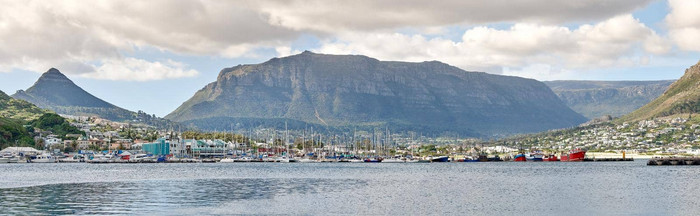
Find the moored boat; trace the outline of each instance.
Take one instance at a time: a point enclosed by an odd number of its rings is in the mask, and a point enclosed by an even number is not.
[[[523,162],[527,161],[526,159],[526,155],[524,153],[520,153],[516,155],[515,154],[513,161],[519,162]]]
[[[573,149],[571,150],[567,153],[562,153],[560,156],[560,161],[570,162],[577,161],[583,161],[585,157],[586,151],[585,151],[578,148],[577,149]]]
[[[556,155],[552,154],[548,154],[550,155],[545,155],[543,159],[543,161],[550,161],[548,162],[555,161],[559,161],[559,160]]]
[[[449,158],[448,156],[439,156],[435,157],[431,157],[430,160],[429,158],[430,162],[448,162]]]
[[[530,154],[526,155],[527,162],[528,161],[543,161],[544,155],[542,152],[543,151],[536,150],[534,152],[533,150]]]
[[[399,158],[388,158],[381,161],[383,163],[405,163],[406,161]]]
[[[35,158],[30,159],[30,162],[35,163],[54,163],[56,162],[55,157],[54,157],[49,154],[44,153],[46,154],[41,154],[34,157]]]
[[[232,158],[224,158],[220,160],[219,163],[232,163],[236,161]]]

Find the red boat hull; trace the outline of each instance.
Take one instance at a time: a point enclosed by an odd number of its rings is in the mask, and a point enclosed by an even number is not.
[[[550,155],[545,157],[544,156],[543,161],[559,161],[559,159],[554,155]]]
[[[561,161],[566,161],[570,162],[579,161],[583,161],[585,157],[585,151],[573,151],[568,154],[562,154],[560,160]]]

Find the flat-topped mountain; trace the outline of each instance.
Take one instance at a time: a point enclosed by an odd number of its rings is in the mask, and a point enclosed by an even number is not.
[[[228,130],[232,123],[246,124],[251,127],[269,124],[278,125],[286,121],[307,123],[333,127],[361,126],[374,127],[386,126],[395,130],[450,131],[471,135],[488,136],[531,132],[575,126],[586,121],[584,117],[567,107],[543,82],[517,77],[496,75],[479,72],[470,72],[436,61],[416,63],[384,61],[357,55],[324,55],[306,51],[300,54],[282,58],[275,58],[260,64],[235,66],[221,71],[216,81],[207,85],[165,118],[193,124],[203,129]]]
[[[46,72],[29,88],[25,91],[19,90],[12,97],[28,101],[42,108],[52,110],[59,114],[99,116],[111,120],[119,121],[131,119],[132,112],[114,105],[94,96],[75,84],[57,69],[52,68]]]
[[[662,95],[639,109],[619,119],[618,121],[632,121],[648,119],[656,117],[661,117],[679,114],[683,114],[696,113],[700,112],[700,61],[698,64],[694,65],[687,69],[682,77],[669,86],[667,90]]]
[[[663,93],[674,80],[663,80],[661,81],[547,81],[545,82],[563,102],[575,111],[590,119],[594,119],[606,115],[617,117],[627,114],[641,107],[655,99]]]

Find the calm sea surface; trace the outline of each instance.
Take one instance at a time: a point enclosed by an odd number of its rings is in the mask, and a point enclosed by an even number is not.
[[[534,163],[454,163],[408,164],[293,163],[289,164],[265,163],[200,164],[0,164],[0,214],[137,214],[141,215],[220,214],[283,214],[344,215],[348,214],[411,215],[465,214],[472,215],[533,215],[556,214],[581,215],[700,215],[700,166],[648,167],[642,159],[634,162]]]

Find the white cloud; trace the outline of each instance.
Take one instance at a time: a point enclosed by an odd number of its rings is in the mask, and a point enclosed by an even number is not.
[[[646,5],[650,0],[621,0],[559,1],[541,0],[513,1],[509,0],[473,1],[455,0],[432,2],[417,0],[359,0],[355,1],[335,0],[285,1],[246,1],[187,0],[177,1],[155,0],[143,1],[139,0],[131,1],[103,0],[89,1],[76,0],[46,1],[33,0],[23,1],[0,1],[0,70],[24,69],[43,73],[49,67],[61,67],[65,72],[75,74],[92,73],[94,69],[100,67],[100,62],[119,61],[125,58],[122,54],[137,51],[144,47],[154,47],[167,52],[189,55],[210,55],[230,58],[255,56],[254,52],[261,48],[274,48],[287,46],[301,34],[310,34],[326,39],[350,32],[363,33],[379,30],[394,30],[400,28],[412,28],[428,34],[438,34],[444,31],[443,27],[451,25],[520,21],[555,23],[596,20],[631,11]]]
[[[190,77],[198,75],[198,71],[190,69],[186,69],[186,65],[182,63],[169,60],[162,62],[151,62],[140,59],[130,58],[124,58],[124,59],[104,61],[100,66],[95,69],[95,72],[81,74],[81,76],[89,78],[109,80],[149,81],[155,80]]]
[[[298,30],[310,30],[324,32],[334,32],[350,30],[371,30],[407,27],[427,27],[460,24],[479,24],[499,22],[525,21],[543,23],[563,23],[577,21],[596,21],[620,14],[631,12],[648,4],[651,0],[617,0],[613,1],[605,0],[567,1],[535,0],[516,1],[510,0],[447,0],[426,2],[422,0],[281,0],[277,1],[257,1],[260,5],[259,10],[269,15],[270,24]]]
[[[690,0],[669,0],[669,4],[671,11],[666,18],[666,23],[669,28],[669,36],[676,44],[680,49],[690,51],[700,51],[700,1]]]
[[[348,54],[362,54],[385,60],[420,61],[429,60],[437,60],[452,64],[467,70],[472,70],[499,73],[503,72],[503,67],[508,67],[509,75],[518,72],[526,73],[534,70],[526,70],[522,68],[546,68],[541,65],[546,65],[554,71],[598,68],[603,67],[626,67],[639,65],[640,61],[636,51],[640,49],[652,54],[663,54],[670,50],[669,44],[652,30],[630,15],[620,15],[593,25],[582,25],[575,29],[559,26],[522,23],[515,24],[508,29],[502,30],[486,27],[475,27],[465,31],[460,41],[455,41],[438,37],[430,39],[421,35],[409,35],[394,33],[353,33],[340,36],[340,40],[326,41],[317,51],[323,53]],[[538,74],[520,74],[520,76],[538,77]]]

